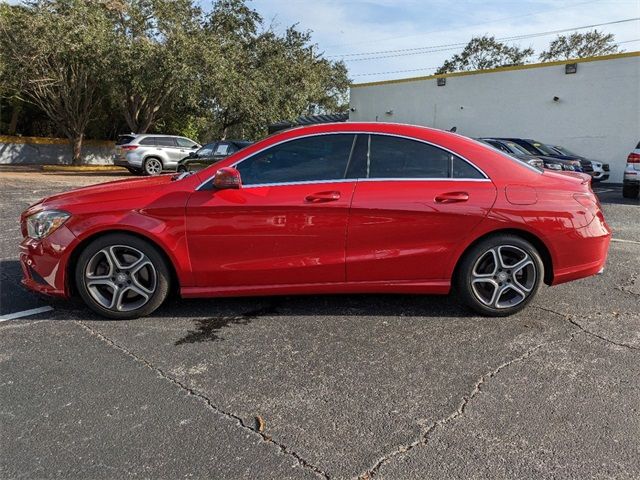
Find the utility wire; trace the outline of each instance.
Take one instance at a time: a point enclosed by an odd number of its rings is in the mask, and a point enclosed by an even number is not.
[[[468,42],[458,43],[428,46],[393,50],[389,50],[352,54],[348,54],[341,56],[345,61],[351,62],[374,60],[378,59],[407,56],[449,50],[453,50],[465,46]],[[506,41],[520,40],[561,33],[609,25],[625,23],[640,20],[640,17],[636,17],[614,21],[556,30],[506,37],[497,38],[497,40]],[[368,56],[365,58],[345,58],[348,56]],[[326,57],[329,58],[335,58],[336,56]]]
[[[422,68],[411,69],[381,72],[372,72],[368,73],[352,74],[351,77],[368,76],[383,75],[401,73],[415,72],[422,71],[432,70],[436,70],[440,67],[426,67]],[[638,39],[634,39],[618,42],[616,44],[623,44],[636,42],[640,42],[640,38],[636,38]]]

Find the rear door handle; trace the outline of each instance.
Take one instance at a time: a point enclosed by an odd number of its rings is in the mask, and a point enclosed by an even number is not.
[[[436,203],[453,203],[466,202],[469,198],[469,194],[466,192],[449,192],[436,195],[435,200]]]
[[[327,191],[323,192],[319,192],[311,194],[305,197],[305,201],[308,203],[324,203],[329,202],[336,201],[340,199],[340,192],[336,191]]]

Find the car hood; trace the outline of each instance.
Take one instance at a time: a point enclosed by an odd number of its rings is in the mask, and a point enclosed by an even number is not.
[[[171,182],[173,175],[159,175],[159,176],[137,179],[126,179],[89,186],[46,197],[30,207],[24,212],[23,217],[44,209],[57,209],[73,211],[75,206],[95,204],[133,199],[146,196],[154,189],[162,188]]]

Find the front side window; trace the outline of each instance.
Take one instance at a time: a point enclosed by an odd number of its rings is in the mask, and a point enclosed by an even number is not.
[[[371,135],[368,165],[368,178],[399,178],[432,179],[460,178],[477,179],[484,178],[481,172],[464,160],[449,152],[435,146],[414,140],[398,137],[379,135]]]
[[[336,134],[332,135],[322,135],[297,139],[274,146],[243,161],[236,166],[241,175],[243,185],[249,185],[279,183],[289,183],[313,181],[327,181],[344,179],[351,151],[354,143],[355,135],[351,134]]]
[[[207,144],[200,148],[195,154],[199,157],[207,157],[212,155],[215,145],[215,143],[211,144]]]

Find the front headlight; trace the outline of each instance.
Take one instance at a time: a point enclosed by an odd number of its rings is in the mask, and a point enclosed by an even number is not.
[[[548,163],[550,164],[546,164],[546,168],[553,170],[562,170],[562,165],[560,164],[552,163]]]
[[[575,171],[575,167],[571,165],[565,165],[563,166],[564,170],[571,171]]]
[[[65,223],[64,222],[71,216],[67,212],[55,210],[44,210],[30,216],[26,219],[27,227],[27,236],[34,239],[42,239],[49,235]]]

